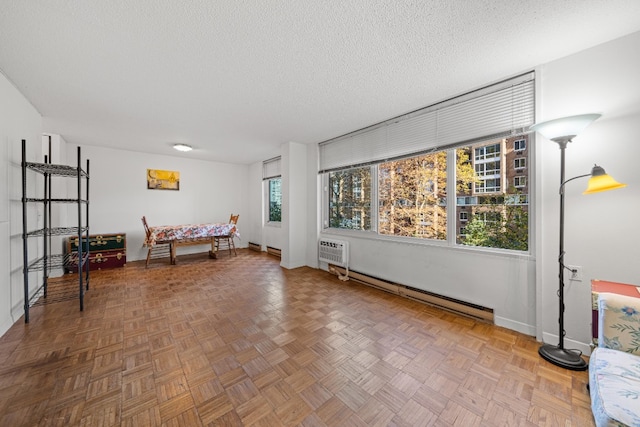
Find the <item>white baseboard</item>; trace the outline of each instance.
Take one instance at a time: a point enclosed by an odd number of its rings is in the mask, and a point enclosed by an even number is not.
[[[13,325],[15,323],[12,317],[11,316],[7,316],[0,324],[0,337],[4,335]]]
[[[590,356],[591,352],[591,345],[588,343],[584,343],[569,339],[565,337],[564,342],[564,348],[569,349],[573,349],[581,351],[585,356]],[[543,339],[545,343],[552,344],[558,344],[559,340],[557,335],[544,332],[543,335]]]
[[[499,326],[522,333],[526,335],[532,336],[536,337],[536,331],[535,326],[516,321],[498,316],[494,316],[494,321],[495,325]]]

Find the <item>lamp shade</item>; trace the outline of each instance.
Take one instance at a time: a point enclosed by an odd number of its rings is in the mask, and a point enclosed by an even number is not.
[[[589,194],[611,190],[622,188],[627,186],[623,184],[616,181],[606,173],[602,167],[594,165],[588,184],[587,188],[582,194]]]
[[[541,133],[546,138],[553,141],[569,141],[583,130],[590,124],[601,116],[600,114],[585,114],[550,120],[535,124],[530,127],[530,130]]]

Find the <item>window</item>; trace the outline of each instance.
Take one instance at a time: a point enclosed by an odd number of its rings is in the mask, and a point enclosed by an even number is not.
[[[365,168],[358,168],[329,173],[329,207],[328,224],[330,228],[361,230],[371,230],[371,168],[367,167]]]
[[[463,197],[457,197],[457,205],[460,206],[474,205],[478,204],[478,197],[472,196],[467,196]]]
[[[389,162],[381,163],[378,167],[378,196],[379,200],[378,225],[378,233],[387,235],[439,239],[446,239],[447,223],[446,206],[439,203],[440,199],[446,196],[446,180],[447,154],[444,150],[436,153]]]
[[[478,177],[488,177],[486,176],[492,177],[500,175],[500,161],[491,161],[491,162],[476,164],[475,166],[475,170]]]
[[[486,224],[489,223],[495,223],[500,222],[502,218],[500,212],[496,211],[488,210],[484,210],[486,211],[482,211],[475,214],[475,218],[476,218]]]
[[[268,214],[269,222],[281,222],[281,199],[282,201],[281,193],[281,178],[273,178],[268,181],[269,205]]]
[[[363,212],[359,210],[357,210],[353,212],[354,215],[352,219],[354,229],[361,229],[362,220]]]
[[[505,200],[505,204],[512,205],[524,205],[528,204],[528,195],[526,194],[512,194],[514,195],[509,195]]]
[[[522,192],[526,187],[526,175],[521,172],[517,175],[514,169],[508,170],[498,168],[499,161],[489,158],[488,153],[494,156],[499,154],[501,145],[508,147],[512,142],[508,137],[500,144],[493,144],[482,147],[465,147],[457,149],[458,156],[463,156],[473,148],[474,160],[479,159],[474,166],[475,179],[467,177],[466,181],[475,180],[474,189],[476,194],[474,203],[470,203],[470,197],[461,194],[468,191],[462,179],[458,177],[457,213],[461,222],[466,217],[464,224],[465,232],[458,235],[456,242],[463,245],[518,250],[527,250],[529,234],[528,215],[528,195]],[[514,158],[514,165],[526,165],[527,154],[520,154],[518,158]],[[525,146],[529,136],[513,138],[520,141],[521,146]],[[501,181],[515,183],[509,188],[502,188]],[[458,168],[457,175],[464,173]],[[469,214],[467,205],[472,209]],[[508,152],[506,159],[510,160]],[[464,213],[461,209],[467,209]]]
[[[488,146],[480,147],[475,149],[475,161],[477,162],[489,159],[494,159],[499,158],[500,154],[500,144],[494,144]]]
[[[324,142],[319,144],[319,172],[324,179],[323,220],[325,228],[367,231],[369,236],[380,239],[407,239],[439,241],[450,246],[462,245],[523,251],[528,250],[529,228],[528,224],[527,157],[528,130],[534,119],[534,73],[528,73],[492,86],[412,112]]]
[[[494,178],[482,180],[476,184],[475,191],[479,193],[499,192],[501,188],[501,178]]]
[[[354,176],[353,179],[353,183],[352,187],[353,195],[354,200],[358,200],[362,198],[363,194],[362,193],[362,178],[359,176]]]
[[[277,223],[281,222],[282,201],[281,184],[281,157],[276,157],[263,162],[263,181],[265,183],[265,199],[266,203],[265,212],[268,223]]]

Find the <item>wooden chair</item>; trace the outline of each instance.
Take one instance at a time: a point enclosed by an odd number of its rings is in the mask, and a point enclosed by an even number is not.
[[[172,245],[172,241],[159,241],[157,240],[153,246],[149,246],[146,242],[151,238],[151,232],[148,226],[145,215],[141,218],[146,236],[145,244],[144,245],[148,247],[148,252],[146,260],[145,268],[147,268],[150,260],[151,259],[161,258],[167,256],[168,256],[171,261]]]
[[[222,248],[227,248],[231,256],[232,250],[234,255],[238,256],[236,250],[234,243],[234,233],[229,233],[231,234],[220,236],[215,236],[215,246],[214,250],[216,254]],[[237,224],[239,217],[239,213],[238,215],[230,214],[229,224]]]

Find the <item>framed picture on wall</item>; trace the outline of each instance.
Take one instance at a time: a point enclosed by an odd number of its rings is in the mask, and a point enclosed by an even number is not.
[[[170,190],[180,190],[180,173],[177,171],[172,171],[151,169],[147,169],[147,189]]]

